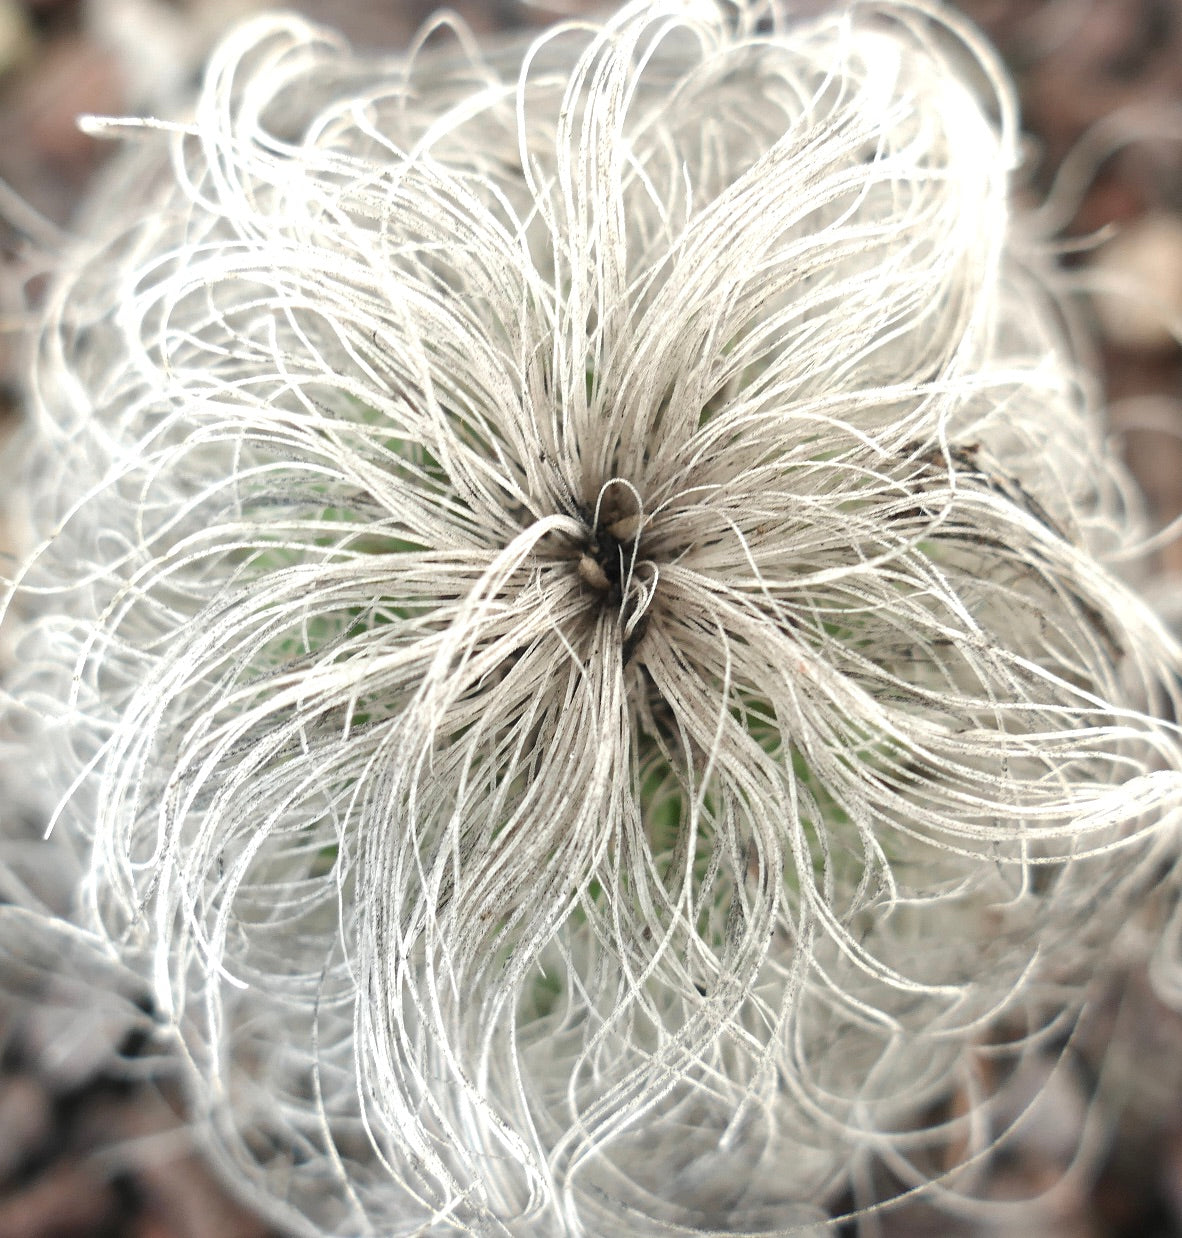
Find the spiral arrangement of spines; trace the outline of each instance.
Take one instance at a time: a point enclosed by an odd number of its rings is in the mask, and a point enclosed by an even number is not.
[[[1015,237],[1008,192],[1017,144],[1009,85],[972,32],[920,5],[883,3],[804,23],[765,4],[647,0],[487,56],[443,27],[401,63],[369,61],[296,17],[257,18],[222,44],[189,121],[125,129],[136,140],[49,297],[31,389],[43,442],[35,518],[45,539],[18,584],[45,612],[25,633],[11,699],[39,721],[38,753],[59,801],[53,825],[88,857],[78,918],[147,978],[189,1064],[190,1092],[215,1156],[272,1213],[310,1234],[796,1232],[820,1223],[856,1168],[880,1159],[905,1186],[926,1183],[950,1146],[972,1161],[993,1139],[980,1063],[1069,1023],[1113,937],[1175,855],[1182,791],[1176,644],[1135,593],[1127,574],[1144,527],[1038,263]]]

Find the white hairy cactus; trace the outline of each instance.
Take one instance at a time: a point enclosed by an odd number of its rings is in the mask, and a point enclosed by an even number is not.
[[[882,1162],[902,1189],[932,1182],[994,1141],[981,1063],[1071,1019],[1118,928],[1173,859],[1182,795],[1176,645],[1131,588],[1142,521],[1032,247],[1021,243],[1007,199],[1018,144],[1008,83],[972,32],[918,4],[871,4],[807,22],[756,0],[644,0],[599,24],[567,23],[529,44],[486,52],[446,25],[402,62],[374,62],[293,16],[255,19],[217,51],[190,120],[95,123],[135,140],[50,293],[30,389],[40,441],[34,521],[44,540],[18,584],[43,612],[23,635],[12,696],[39,727],[35,748],[58,802],[53,827],[85,857],[77,918],[147,979],[186,1059],[194,1108],[224,1169],[287,1226],[310,1235],[800,1233]]]

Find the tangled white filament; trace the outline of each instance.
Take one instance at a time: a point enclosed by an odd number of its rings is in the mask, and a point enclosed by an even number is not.
[[[148,128],[92,215],[93,244],[62,271],[48,308],[32,382],[40,424],[43,545],[20,583],[53,606],[25,635],[15,698],[45,720],[39,745],[61,800],[55,823],[89,855],[81,916],[147,976],[190,1061],[193,1093],[222,1161],[289,1225],[307,1234],[795,1232],[822,1222],[854,1166],[880,1160],[904,1187],[929,1181],[949,1149],[988,1146],[980,1062],[1073,1012],[1117,927],[1174,853],[1182,785],[1175,644],[1123,580],[1140,527],[1136,497],[1110,453],[1039,266],[1012,237],[1007,192],[1017,142],[1008,84],[973,34],[915,4],[872,4],[806,23],[756,0],[643,0],[599,25],[568,23],[526,47],[486,55],[444,28],[402,63],[375,63],[293,16],[256,19],[215,55],[190,124]]]

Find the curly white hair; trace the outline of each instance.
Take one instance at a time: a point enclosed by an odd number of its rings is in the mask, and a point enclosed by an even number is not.
[[[77,918],[146,978],[187,1059],[194,1102],[222,1164],[284,1223],[304,1234],[658,1234],[808,1232],[867,1165],[883,1162],[902,1189],[929,1182],[990,1146],[985,1062],[1069,1021],[1118,928],[1174,859],[1182,797],[1177,645],[1133,590],[1141,505],[1112,451],[1043,264],[1008,205],[1018,139],[1009,83],[972,30],[917,3],[871,3],[806,21],[755,0],[641,0],[600,23],[570,22],[522,45],[489,51],[443,20],[399,63],[375,62],[293,16],[257,18],[223,43],[188,121],[91,123],[136,138],[50,294],[31,387],[42,442],[34,520],[44,539],[18,586],[50,599],[24,634],[11,696],[41,721],[36,746],[58,801],[54,824],[87,859]]]

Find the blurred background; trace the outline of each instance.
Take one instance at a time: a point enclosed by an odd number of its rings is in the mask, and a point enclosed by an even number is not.
[[[1136,284],[1157,307],[1145,313],[1126,299],[1082,301],[1111,410],[1113,428],[1161,521],[1182,513],[1182,350],[1162,322],[1182,323],[1182,0],[962,0],[960,7],[994,39],[1018,80],[1029,147],[1022,193],[1033,205],[1044,202],[1066,157],[1068,170],[1053,194],[1066,271],[1082,285]],[[105,1065],[112,1053],[133,1054],[138,1032],[125,1023],[96,1028],[47,1001],[0,1012],[0,1238],[268,1238],[272,1231],[225,1195],[188,1147],[169,1084],[139,1084]],[[76,115],[161,112],[193,86],[209,46],[233,20],[260,6],[255,0],[0,0],[0,318],[10,329],[0,332],[0,437],[19,423],[20,317],[41,275],[12,220],[52,243],[111,147],[79,132]],[[1182,1017],[1157,1001],[1144,973],[1126,968],[1099,1001],[1029,1122],[990,1167],[983,1194],[995,1200],[1024,1200],[1057,1184],[1039,1217],[1002,1210],[988,1219],[953,1221],[917,1205],[891,1211],[880,1222],[882,1238],[1182,1238]],[[288,6],[340,27],[359,48],[398,49],[436,5],[430,0],[298,0]],[[453,6],[480,33],[542,26],[557,15],[595,8],[581,0],[564,0],[560,10],[505,0],[454,0]],[[1033,1060],[1027,1067],[1030,1094],[1047,1081],[1049,1067]],[[1162,552],[1162,567],[1182,574],[1181,540]],[[1088,1156],[1077,1172],[1063,1174],[1083,1133]],[[1160,601],[1182,621],[1178,587]],[[1098,1085],[1104,1102],[1087,1114]],[[800,9],[819,7],[819,0],[795,0]]]

